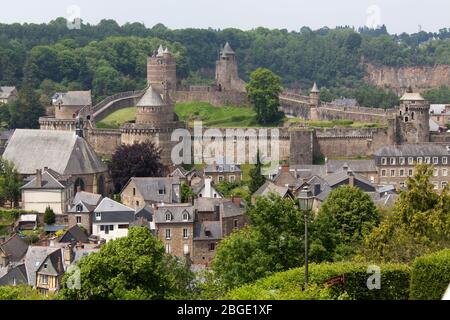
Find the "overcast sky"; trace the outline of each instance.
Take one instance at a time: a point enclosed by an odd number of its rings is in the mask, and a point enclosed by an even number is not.
[[[140,0],[27,0],[13,0],[2,6],[0,13],[0,23],[31,22],[37,23],[47,22],[60,16],[67,18],[78,14],[70,14],[79,10],[81,18],[86,22],[95,23],[104,18],[114,19],[121,24],[128,22],[143,22],[148,28],[160,22],[173,29],[190,27],[199,28],[219,28],[234,27],[247,30],[260,26],[271,28],[285,28],[291,30],[299,30],[303,25],[316,29],[324,26],[333,27],[340,25],[360,26],[385,24],[391,33],[416,32],[421,28],[426,31],[437,31],[441,28],[450,26],[450,0],[303,0]]]

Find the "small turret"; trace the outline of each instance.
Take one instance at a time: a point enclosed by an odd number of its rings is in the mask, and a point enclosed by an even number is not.
[[[317,85],[315,81],[314,84],[310,92],[310,104],[315,107],[318,107],[320,104],[320,90],[319,90]]]

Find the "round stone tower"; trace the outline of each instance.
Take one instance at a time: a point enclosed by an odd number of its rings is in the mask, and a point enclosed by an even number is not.
[[[152,56],[148,58],[147,65],[147,76],[148,84],[152,86],[156,91],[161,92],[165,90],[166,85],[170,91],[175,91],[177,84],[176,65],[176,61],[174,57],[167,48],[160,46],[157,52],[155,52]]]
[[[319,90],[317,85],[315,81],[314,84],[310,92],[310,104],[315,107],[318,107],[320,103],[320,90]]]
[[[429,119],[430,104],[418,93],[414,93],[410,87],[407,92],[402,97],[400,100],[400,107],[397,115],[398,135],[400,143],[424,143],[430,141],[430,134]]]
[[[183,123],[179,122],[174,110],[174,106],[168,93],[168,87],[166,83],[163,84],[164,91],[163,95],[152,86],[149,87],[141,99],[137,104],[136,122],[124,124],[121,128],[121,143],[127,145],[149,141],[153,142],[155,145],[161,149],[161,162],[165,165],[171,165],[171,153],[173,145],[171,141],[171,134],[175,129],[183,127]]]

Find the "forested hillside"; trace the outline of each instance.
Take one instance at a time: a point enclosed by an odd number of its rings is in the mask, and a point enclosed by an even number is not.
[[[80,30],[71,30],[67,28],[65,19],[59,18],[47,24],[0,24],[0,84],[22,86],[26,83],[39,90],[43,101],[56,90],[92,89],[96,101],[113,93],[145,87],[146,57],[161,43],[168,46],[177,56],[179,77],[185,84],[210,82],[214,75],[214,65],[220,47],[228,40],[237,53],[241,77],[247,80],[250,73],[258,67],[267,67],[282,77],[285,86],[304,89],[309,88],[314,80],[322,87],[329,88],[327,99],[342,95],[360,97],[369,92],[382,97],[386,94],[389,99],[396,100],[392,93],[383,93],[370,86],[362,87],[365,70],[362,61],[378,65],[396,66],[450,64],[450,28],[443,29],[436,33],[421,32],[416,34],[389,35],[385,27],[376,30],[362,29],[356,31],[349,27],[341,27],[334,29],[323,28],[314,31],[304,26],[300,31],[272,30],[263,28],[247,31],[232,29],[217,30],[209,29],[189,29],[171,30],[160,24],[148,29],[143,24],[135,23],[119,26],[114,20],[103,20],[97,25],[83,24]],[[366,100],[374,106],[380,106],[379,99],[373,102]]]

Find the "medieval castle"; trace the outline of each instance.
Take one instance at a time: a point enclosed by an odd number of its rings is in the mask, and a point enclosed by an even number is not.
[[[47,130],[77,130],[79,135],[83,135],[98,154],[107,156],[112,154],[119,145],[123,144],[127,145],[148,140],[152,141],[162,149],[162,162],[167,165],[171,164],[170,155],[174,144],[171,140],[172,132],[178,128],[187,128],[186,124],[180,121],[174,111],[175,102],[205,101],[219,107],[227,104],[238,105],[248,105],[244,81],[239,78],[236,54],[227,42],[220,52],[216,66],[216,80],[214,86],[192,86],[186,90],[179,90],[177,86],[176,61],[168,49],[161,46],[147,60],[147,77],[148,87],[142,91],[129,92],[116,94],[93,106],[90,100],[90,93],[77,92],[61,93],[53,102],[53,107],[48,116],[40,119],[40,128]],[[296,124],[280,128],[279,144],[281,160],[294,164],[313,164],[316,159],[327,157],[349,158],[373,155],[378,148],[388,145],[426,143],[430,142],[446,144],[450,142],[450,134],[430,134],[429,115],[430,105],[420,95],[410,90],[403,95],[400,106],[389,110],[351,106],[343,106],[327,103],[321,103],[319,89],[315,83],[308,97],[287,91],[283,92],[280,97],[281,109],[286,115],[311,120],[323,120],[344,119],[362,122],[378,123],[377,127],[357,128],[310,128]],[[137,106],[136,121],[122,125],[120,129],[98,129],[94,124],[119,108]],[[253,142],[249,136],[246,140],[246,147],[249,152]]]

